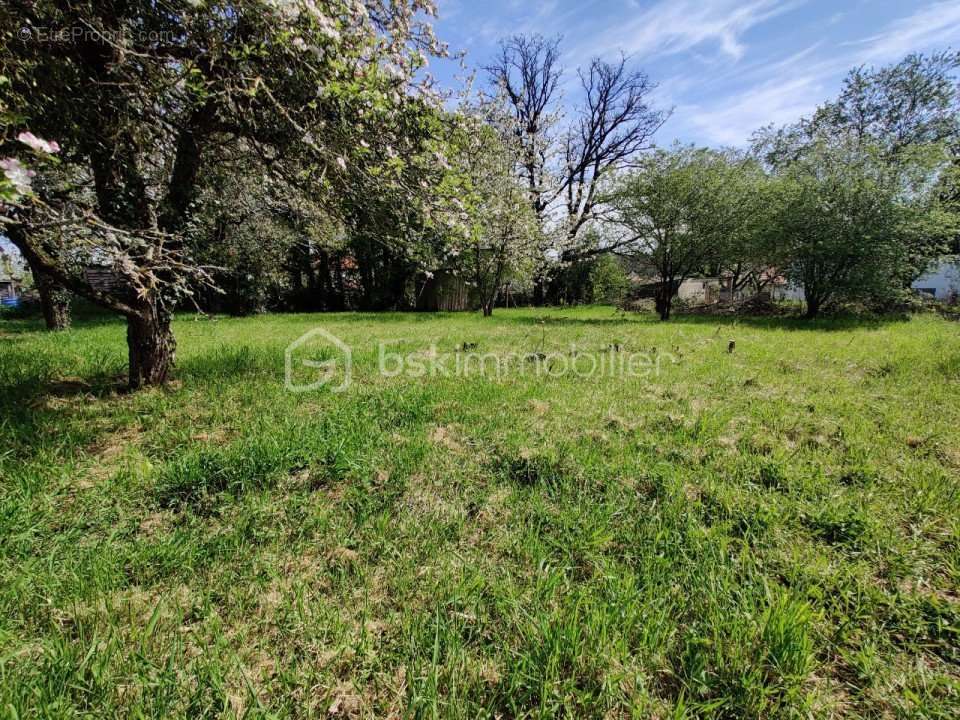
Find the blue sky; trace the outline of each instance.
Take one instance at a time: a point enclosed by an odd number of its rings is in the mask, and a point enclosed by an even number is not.
[[[495,53],[498,39],[509,34],[534,32],[563,36],[563,63],[575,81],[575,68],[593,56],[616,57],[623,50],[659,84],[655,99],[659,107],[674,108],[674,115],[655,137],[658,144],[665,145],[676,139],[714,146],[744,144],[754,129],[769,123],[783,124],[797,119],[836,94],[847,71],[858,64],[881,65],[896,61],[912,50],[960,49],[960,0],[852,0],[844,3],[819,0],[548,0],[439,0],[438,36],[454,50],[465,50],[469,66],[483,65]],[[461,73],[452,62],[434,60],[430,70],[447,86]],[[576,104],[576,83],[567,84],[565,104]]]

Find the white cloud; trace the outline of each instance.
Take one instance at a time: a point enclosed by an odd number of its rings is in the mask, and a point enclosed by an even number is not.
[[[835,13],[828,18],[827,23],[829,25],[835,25],[843,20],[847,16],[846,12],[841,11]]]
[[[756,85],[708,104],[680,104],[673,124],[675,132],[684,130],[705,141],[720,145],[739,145],[745,143],[754,131],[768,124],[783,125],[807,116],[837,92],[842,78],[849,69],[861,64],[896,62],[910,52],[945,48],[952,42],[960,41],[960,0],[933,4],[892,22],[881,32],[861,40],[840,45],[839,51],[815,61],[814,51],[823,50],[819,43],[780,61],[754,65],[740,78],[755,81]],[[704,86],[690,88],[690,94],[703,92]]]
[[[960,39],[960,3],[956,0],[947,0],[923,8],[909,16],[894,21],[883,32],[853,44],[861,47],[858,56],[862,62],[879,62],[898,59],[913,51],[936,46],[944,48],[949,44]]]
[[[711,108],[704,108],[696,106],[681,106],[677,112],[678,118],[687,118],[686,123],[697,135],[716,145],[740,145],[756,130],[768,124],[782,125],[791,122],[813,110],[822,99],[825,89],[815,76],[802,76],[788,81],[772,81],[738,94]]]
[[[473,16],[474,5],[461,0],[440,0],[448,17],[464,11],[451,26],[460,47],[492,46],[499,37],[518,32],[564,33],[565,93],[573,105],[579,96],[579,83],[573,69],[595,55],[610,56],[624,51],[661,83],[652,100],[661,108],[676,106],[676,113],[657,137],[663,143],[672,135],[718,144],[743,144],[759,126],[794,122],[837,93],[845,72],[859,64],[878,65],[897,61],[909,52],[960,46],[960,0],[908,0],[898,8],[874,9],[865,1],[795,13],[796,26],[778,27],[783,43],[757,27],[777,17],[786,25],[784,14],[796,9],[807,0],[627,0],[615,12],[594,0],[560,3],[550,0],[538,5],[518,0],[486,0],[486,11]],[[837,38],[849,39],[855,17],[864,29],[862,39],[839,44]],[[873,14],[892,10],[903,15],[883,26]],[[485,60],[485,50],[471,60]],[[799,51],[797,41],[806,43]]]
[[[569,55],[578,60],[596,54],[605,54],[611,50],[621,50],[628,54],[634,54],[641,59],[684,52],[705,44],[715,45],[725,55],[735,60],[743,56],[745,48],[741,38],[752,27],[795,8],[802,3],[777,0],[755,0],[745,3],[735,0],[662,0],[658,4],[619,23],[615,27],[593,36],[589,43],[582,43],[573,49]]]

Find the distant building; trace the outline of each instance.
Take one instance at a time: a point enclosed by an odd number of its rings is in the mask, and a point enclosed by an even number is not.
[[[773,299],[779,301],[792,301],[805,302],[805,294],[803,288],[799,285],[792,282],[785,282],[774,287],[772,294]]]
[[[911,287],[918,293],[943,301],[955,301],[960,295],[960,256],[949,256],[940,259],[930,270],[912,283]]]
[[[25,278],[28,274],[18,253],[10,246],[0,242],[0,304],[9,306],[18,305],[24,288]]]
[[[88,284],[96,290],[100,292],[110,292],[117,289],[121,280],[120,276],[112,266],[104,264],[100,265],[93,264],[89,264],[83,269],[84,277]]]
[[[679,286],[677,294],[678,299],[693,304],[712,304],[719,301],[723,282],[717,277],[686,278]]]
[[[478,305],[475,294],[462,276],[447,270],[438,270],[423,279],[416,299],[416,309],[422,311],[462,311],[472,309]]]
[[[911,284],[911,288],[917,293],[941,301],[956,301],[960,295],[960,257],[948,256],[941,259],[932,266],[930,270],[918,278]],[[785,283],[774,290],[774,298],[778,300],[787,300],[804,301],[805,297],[802,287],[792,283]]]
[[[684,279],[677,290],[677,299],[693,305],[707,305],[720,303],[741,302],[757,295],[756,284],[748,283],[734,289],[734,276],[728,272],[717,276],[695,277]],[[765,299],[792,298],[792,291],[786,280],[772,269],[763,271],[761,279],[763,285],[758,296]],[[638,297],[652,297],[658,282],[657,276],[649,273],[645,274],[632,273],[628,277]]]
[[[679,299],[692,304],[707,304],[717,302],[722,288],[721,280],[716,277],[699,277],[685,279],[678,288],[677,295]],[[658,277],[652,273],[642,274],[634,272],[627,276],[632,287],[637,298],[652,298],[659,281]]]
[[[14,277],[0,269],[0,304],[5,305],[15,305],[19,303],[20,295],[22,287],[22,279]]]

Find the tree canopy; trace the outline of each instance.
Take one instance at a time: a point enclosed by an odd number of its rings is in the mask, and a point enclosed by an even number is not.
[[[54,138],[61,149],[58,173],[29,169],[16,157],[7,159],[5,194],[9,201],[4,218],[6,232],[31,263],[73,291],[128,317],[131,386],[164,381],[173,360],[175,344],[169,325],[172,308],[200,286],[213,284],[210,272],[191,257],[182,238],[197,200],[202,167],[242,153],[271,174],[302,186],[331,213],[354,225],[375,226],[385,215],[360,200],[374,196],[390,206],[391,223],[429,224],[429,194],[422,191],[434,173],[441,147],[432,143],[439,112],[429,84],[412,80],[428,54],[443,52],[420,13],[434,8],[419,2],[344,1],[327,3],[245,0],[225,3],[12,2],[5,5],[0,70],[4,85],[3,130],[8,148],[24,127],[32,137]],[[93,263],[111,268],[117,279],[107,288],[92,283],[84,269]],[[19,25],[32,29],[28,37],[12,35]],[[35,191],[30,192],[29,173],[38,172]],[[64,29],[55,38],[41,36],[52,28]]]

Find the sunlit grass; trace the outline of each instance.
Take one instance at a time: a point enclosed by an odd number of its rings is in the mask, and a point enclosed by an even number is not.
[[[27,322],[0,322],[0,714],[7,716],[484,717],[955,717],[960,711],[960,496],[960,328],[930,316],[889,322],[678,319],[667,324],[602,308],[498,311],[491,320],[469,315],[287,315],[177,322],[178,368],[173,386],[130,395],[119,391],[125,360],[123,324],[91,321],[54,336]],[[541,375],[381,377],[377,341],[407,353],[568,353],[639,353],[667,359],[645,377]],[[318,325],[353,346],[353,383],[346,392],[284,390],[284,347]]]

